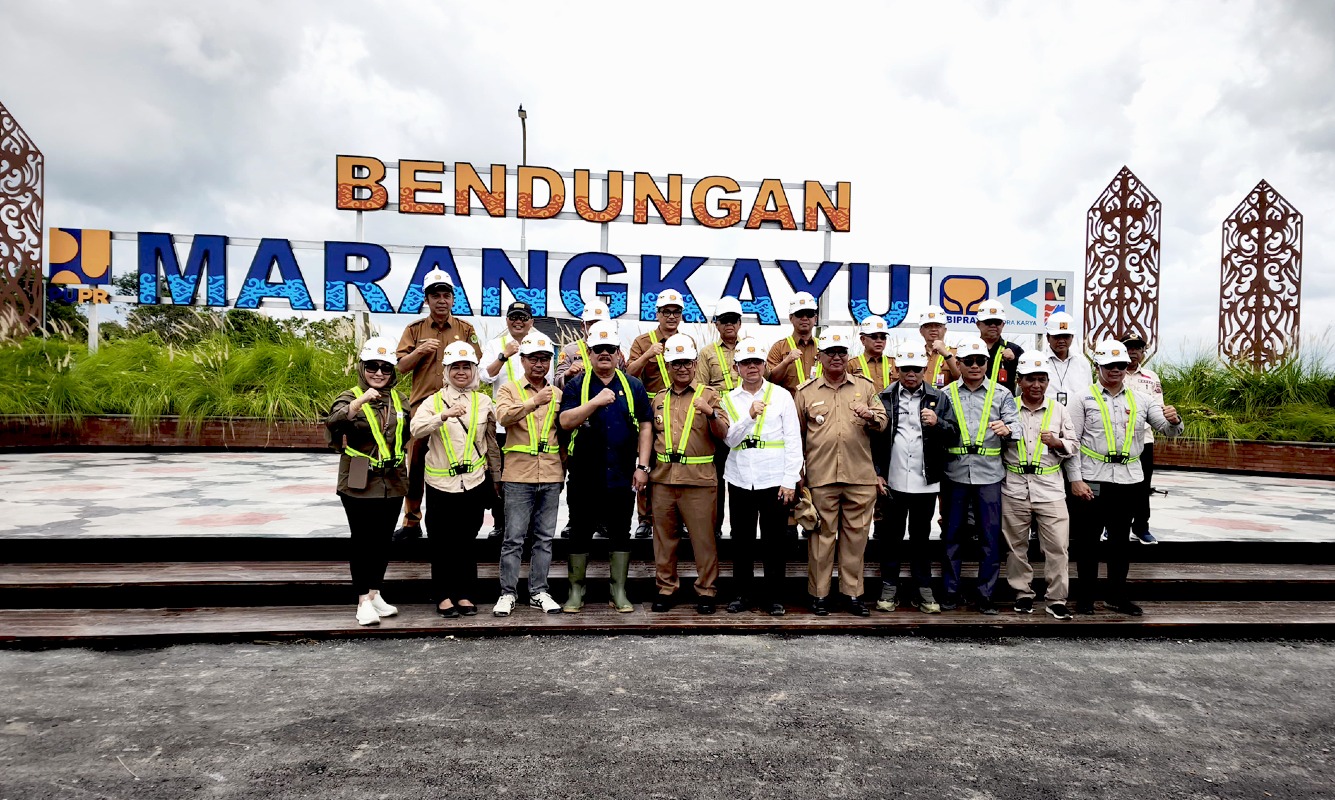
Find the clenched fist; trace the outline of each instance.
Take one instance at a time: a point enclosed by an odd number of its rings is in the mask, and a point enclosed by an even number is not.
[[[592,402],[601,407],[610,406],[616,401],[616,393],[610,389],[605,388],[596,395]]]
[[[766,404],[760,400],[756,400],[751,404],[750,411],[750,416],[753,420],[757,418],[762,414],[763,414],[766,408]]]
[[[545,386],[534,395],[534,403],[539,406],[548,404],[552,401],[554,394],[554,390],[553,385],[549,384]]]

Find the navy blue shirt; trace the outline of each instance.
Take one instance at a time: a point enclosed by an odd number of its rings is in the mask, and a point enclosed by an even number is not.
[[[1014,352],[1017,360],[1011,361],[1003,360],[998,373],[998,383],[1002,385],[1014,395],[1016,391],[1017,376],[1016,367],[1025,350],[1019,345],[1000,338],[989,350],[986,367],[987,371],[986,376],[990,378],[994,360],[1001,357],[1002,350],[1009,348]]]
[[[572,479],[594,481],[609,488],[630,489],[638,453],[639,425],[652,421],[652,407],[643,383],[635,377],[626,376],[634,404],[634,419],[632,419],[624,387],[616,375],[611,376],[610,382],[604,383],[596,374],[585,372],[565,384],[560,412],[572,410],[581,405],[581,394],[585,379],[591,381],[588,397],[593,399],[605,388],[613,389],[618,399],[609,406],[599,407],[579,429],[567,465]]]

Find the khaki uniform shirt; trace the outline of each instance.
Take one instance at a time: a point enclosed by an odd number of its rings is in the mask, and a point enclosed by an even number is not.
[[[379,456],[379,448],[372,434],[369,422],[361,409],[354,417],[348,414],[349,405],[357,395],[346,390],[337,397],[325,422],[334,444],[339,447],[348,446],[363,453]],[[407,492],[407,462],[397,467],[387,465],[379,469],[372,467],[368,471],[366,488],[350,489],[347,484],[352,457],[343,452],[340,458],[336,492],[358,498],[383,498],[404,496]],[[363,407],[371,409],[379,424],[386,444],[392,449],[395,443],[395,430],[398,420],[387,394]],[[403,443],[405,452],[411,435],[404,420]]]
[[[850,357],[848,364],[848,373],[862,375],[872,381],[878,393],[885,390],[888,386],[898,380],[898,371],[894,359],[888,356],[878,358],[867,356],[865,353],[856,357]],[[867,363],[865,371],[863,364],[864,359]]]
[[[440,343],[440,349],[432,356],[423,358],[415,364],[412,370],[412,384],[409,402],[410,407],[416,409],[417,405],[444,386],[444,374],[442,360],[445,347],[456,341],[469,341],[473,346],[480,360],[482,355],[481,346],[474,330],[470,323],[451,315],[445,323],[438,324],[429,317],[415,321],[404,330],[397,349],[397,358],[402,359],[409,355],[418,344],[425,340],[434,339]]]
[[[933,388],[941,389],[953,381],[958,380],[960,376],[956,368],[955,362],[940,354],[932,352],[928,359],[927,367],[924,372],[924,382]]]
[[[671,435],[671,449],[675,450],[679,443],[688,413],[693,404],[695,386],[691,386],[682,391],[663,391],[651,400],[655,437],[650,478],[653,483],[682,486],[716,486],[718,481],[715,464],[711,461],[699,464],[689,464],[659,460],[658,456],[668,452],[667,436]],[[709,416],[697,410],[693,416],[691,430],[686,444],[685,455],[689,457],[715,456],[718,442],[711,433]],[[729,421],[719,393],[706,387],[700,395],[720,417]],[[663,407],[671,394],[671,430],[667,429]]]
[[[1038,467],[1045,468],[1059,465],[1079,450],[1068,410],[1053,398],[1046,398],[1038,410],[1030,410],[1021,402],[1017,403],[1020,427],[1005,444],[1003,452],[1004,465],[1021,466],[1020,447],[1024,448],[1026,461],[1036,444],[1041,448]],[[1065,481],[1062,470],[1058,469],[1055,473],[1045,475],[1018,473],[1007,470],[1002,487],[1003,496],[1038,503],[1066,503]],[[1046,429],[1055,433],[1062,443],[1064,453],[1058,454],[1040,442],[1041,423],[1049,405],[1054,406],[1052,416]]]
[[[425,462],[427,470],[446,470],[451,467],[439,431],[444,430],[458,459],[466,463],[476,459],[479,454],[485,455],[486,464],[478,470],[455,476],[425,474],[426,484],[441,491],[459,493],[474,488],[483,482],[488,472],[497,483],[501,480],[501,453],[496,439],[494,406],[491,398],[484,394],[460,391],[452,385],[440,390],[445,409],[461,406],[467,410],[471,408],[471,395],[477,394],[479,398],[477,428],[472,441],[468,441],[466,434],[469,421],[469,414],[442,422],[429,397],[417,409],[412,418],[411,429],[414,438],[429,437]]]
[[[640,374],[633,376],[640,379],[651,397],[662,390],[671,383],[671,379],[664,356],[660,355],[646,364]],[[656,333],[659,343],[663,343],[667,337],[655,332],[641,334],[633,340],[629,353],[628,361],[633,362],[652,347],[651,333]]]
[[[795,393],[799,385],[812,377],[813,371],[819,362],[816,360],[817,348],[814,337],[805,344],[799,341],[794,334],[790,333],[801,354],[800,359],[779,370],[778,365],[787,355],[791,349],[785,336],[773,344],[767,356],[766,378],[772,382],[787,389],[790,393]]]
[[[561,483],[564,479],[563,449],[558,440],[561,393],[554,388],[552,401],[538,408],[534,396],[538,390],[526,379],[520,378],[527,400],[521,400],[518,387],[512,382],[505,383],[497,390],[496,411],[499,422],[507,430],[506,447],[510,448],[517,445],[528,446],[544,428],[548,415],[553,416],[546,443],[551,452],[540,449],[536,455],[516,450],[507,450],[504,455],[503,481],[521,483]]]
[[[728,392],[742,384],[734,362],[736,343],[730,346],[721,341],[706,346],[700,353],[698,362],[697,381],[719,392]],[[722,356],[720,361],[720,351]]]
[[[804,443],[806,486],[813,487],[838,484],[876,485],[876,474],[870,439],[871,433],[885,430],[889,419],[871,381],[862,376],[848,374],[839,386],[832,386],[825,375],[806,381],[796,392],[795,402]],[[859,404],[868,407],[874,414],[870,421],[853,414],[852,407]]]

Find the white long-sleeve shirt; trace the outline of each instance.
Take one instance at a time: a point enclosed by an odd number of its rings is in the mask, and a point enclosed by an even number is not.
[[[795,489],[803,464],[801,431],[795,405],[790,393],[782,387],[763,380],[757,393],[750,393],[742,385],[725,394],[725,405],[732,420],[725,442],[731,448],[725,465],[724,478],[730,484],[749,490],[777,487]],[[767,388],[772,387],[761,430],[756,430],[757,419],[750,417],[750,408],[753,402],[764,398]],[[782,447],[743,447],[743,441],[753,435],[761,441],[783,443]]]
[[[1077,352],[1073,348],[1068,352],[1068,356],[1064,361],[1050,352],[1047,357],[1049,382],[1046,396],[1057,400],[1069,408],[1080,400],[1093,383],[1093,369],[1089,361],[1084,355]]]

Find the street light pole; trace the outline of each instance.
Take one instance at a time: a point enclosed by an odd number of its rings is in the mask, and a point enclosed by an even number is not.
[[[521,166],[526,166],[526,124],[527,114],[521,103],[518,109],[518,116],[521,122],[522,144],[522,149]],[[526,238],[526,220],[521,218],[521,236],[520,247],[526,270],[528,265],[527,261]],[[518,178],[517,180],[517,193],[518,191]]]

